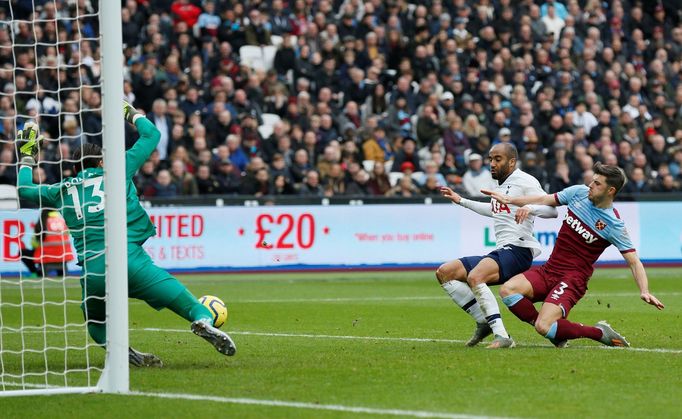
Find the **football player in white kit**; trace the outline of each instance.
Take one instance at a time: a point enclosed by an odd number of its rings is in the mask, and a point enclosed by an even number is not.
[[[473,336],[465,345],[474,346],[493,333],[495,338],[487,348],[510,348],[516,345],[507,332],[501,319],[499,305],[488,285],[497,285],[530,268],[534,257],[541,253],[541,246],[533,234],[534,217],[557,218],[557,208],[541,205],[528,205],[521,207],[502,204],[493,199],[489,204],[465,199],[448,187],[441,187],[441,194],[455,203],[482,215],[493,218],[497,249],[484,256],[473,256],[463,257],[443,264],[436,270],[436,278],[455,303],[472,316],[478,322]],[[498,181],[497,192],[515,197],[526,195],[540,195],[545,193],[537,179],[517,168],[518,152],[514,145],[509,143],[500,143],[491,148],[489,154],[491,175]],[[518,212],[523,222],[517,223],[514,217]]]

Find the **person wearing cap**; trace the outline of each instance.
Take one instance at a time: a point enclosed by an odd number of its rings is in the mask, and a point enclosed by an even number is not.
[[[502,143],[510,143],[511,141],[511,131],[510,129],[506,127],[502,127],[498,132],[497,138],[493,141],[493,144]]]
[[[467,194],[472,197],[481,197],[485,196],[479,191],[482,189],[488,189],[494,186],[494,181],[489,170],[483,166],[482,155],[475,153],[471,153],[468,157],[468,169],[463,177],[463,184],[467,191]]]
[[[508,334],[501,319],[500,310],[496,299],[488,285],[501,284],[518,274],[530,268],[533,258],[540,254],[540,244],[533,235],[534,216],[553,218],[558,214],[555,208],[544,205],[517,207],[502,205],[496,200],[486,203],[465,199],[448,187],[442,187],[441,194],[456,204],[482,215],[493,218],[497,249],[485,256],[463,257],[443,264],[436,270],[436,278],[452,300],[474,318],[477,324],[474,335],[465,345],[474,346],[491,334],[496,335],[488,348],[509,348],[515,346],[515,342]],[[493,146],[489,153],[491,172],[486,171],[490,184],[498,183],[494,187],[496,192],[513,197],[527,195],[536,195],[545,193],[536,179],[516,168],[518,153],[513,144],[503,143]],[[469,190],[484,187],[482,183],[466,186],[477,171],[481,177],[482,156],[472,153],[469,157],[470,170],[464,176],[465,187]],[[520,216],[520,223],[516,222]],[[474,191],[480,193],[480,189]]]
[[[452,92],[448,91],[445,91],[441,94],[440,99],[440,105],[444,108],[446,112],[454,108],[454,96]]]

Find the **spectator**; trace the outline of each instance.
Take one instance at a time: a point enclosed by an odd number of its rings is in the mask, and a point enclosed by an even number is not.
[[[299,190],[299,195],[303,196],[320,197],[324,196],[324,191],[319,181],[319,175],[317,171],[313,170],[308,170],[305,174],[304,181]]]
[[[200,164],[197,169],[196,179],[198,194],[203,196],[206,195],[213,195],[217,194],[221,192],[221,185],[217,178],[211,173],[210,165],[206,164]]]
[[[302,149],[300,149],[295,152],[294,159],[291,169],[292,178],[295,183],[299,183],[303,182],[306,176],[307,172],[311,170],[312,167],[309,161],[308,152]]]
[[[372,160],[379,163],[383,163],[392,159],[393,155],[392,148],[387,138],[383,127],[377,126],[374,130],[373,135],[367,138],[364,142],[362,147],[364,156],[366,160]]]
[[[428,146],[435,142],[442,137],[443,131],[439,121],[438,116],[433,107],[429,105],[423,107],[423,112],[417,120],[417,139],[422,146]]]
[[[216,38],[218,34],[218,29],[220,25],[220,17],[215,12],[215,4],[214,0],[207,0],[203,2],[203,12],[199,16],[196,25],[199,31],[199,34],[203,36],[208,36]]]
[[[415,171],[421,171],[421,168],[419,164],[419,157],[416,151],[416,141],[411,137],[405,137],[402,141],[402,147],[396,154],[392,167],[392,171],[397,172],[401,171],[402,163],[408,162],[412,163],[413,167]]]
[[[345,192],[345,188],[346,184],[345,179],[345,174],[342,167],[340,163],[335,163],[330,166],[329,171],[327,175],[324,179],[323,188],[324,186],[325,196],[343,195]]]
[[[271,181],[268,171],[265,167],[258,167],[253,170],[253,172],[249,171],[249,172],[243,181],[239,193],[245,195],[253,195],[257,197],[263,196],[269,194]]]
[[[135,176],[133,180],[138,193],[140,195],[144,194],[145,191],[150,191],[152,186],[155,181],[156,177],[154,164],[151,160],[147,160]]]
[[[652,191],[651,187],[648,183],[645,177],[644,171],[639,167],[634,167],[631,172],[629,178],[629,182],[625,186],[623,191],[626,193],[635,195]]]
[[[364,170],[359,170],[354,176],[351,182],[346,185],[345,194],[353,196],[364,196],[371,195],[370,182],[370,175]]]
[[[434,178],[438,186],[445,186],[446,182],[444,177],[439,171],[439,166],[434,160],[430,160],[425,163],[424,167],[425,171],[417,180],[417,184],[423,187],[430,177]]]
[[[198,196],[198,188],[197,183],[193,175],[186,172],[184,163],[181,159],[172,160],[171,169],[171,175],[172,181],[176,186],[176,190],[179,196],[180,195]]]
[[[229,159],[224,159],[219,163],[216,178],[220,185],[220,192],[224,194],[233,194],[238,192],[241,181],[238,170]]]
[[[570,177],[570,172],[568,164],[565,162],[559,162],[555,167],[554,173],[550,181],[549,189],[549,193],[556,193],[566,188],[572,184]]]
[[[161,169],[158,173],[155,181],[150,186],[149,190],[145,191],[144,195],[149,197],[170,198],[176,197],[178,195],[177,186],[172,180],[170,172],[165,169]]]
[[[167,112],[167,104],[165,100],[160,98],[154,100],[151,112],[148,113],[147,118],[153,122],[160,133],[160,139],[157,148],[160,160],[165,160],[169,157],[172,148],[171,135],[171,131],[173,126],[172,121]]]
[[[680,76],[675,69],[682,66],[682,22],[664,5],[616,1],[609,3],[547,0],[542,2],[466,2],[417,4],[408,11],[402,4],[348,1],[337,4],[326,0],[315,3],[312,11],[304,0],[247,3],[216,1],[167,0],[148,2],[129,0],[122,7],[124,97],[146,112],[162,133],[160,145],[138,184],[144,184],[179,156],[189,174],[198,165],[209,165],[220,179],[223,160],[231,159],[229,193],[236,193],[245,179],[239,175],[253,160],[282,154],[277,174],[298,171],[300,184],[308,169],[320,167],[326,196],[346,192],[340,178],[355,179],[362,160],[395,161],[391,170],[398,172],[407,160],[420,172],[419,162],[405,137],[415,138],[423,147],[423,160],[436,160],[447,183],[462,188],[467,154],[486,155],[491,143],[511,141],[520,149],[522,164],[549,185],[557,172],[556,185],[568,166],[568,184],[580,183],[589,174],[591,161],[616,162],[630,174],[638,167],[651,189],[674,191],[661,168],[667,164],[676,183],[682,158],[675,160],[676,149],[682,147]],[[56,144],[45,147],[47,161],[58,161],[63,152],[85,142],[101,143],[100,44],[81,40],[94,38],[100,29],[95,13],[99,2],[85,2],[85,9],[70,7],[71,2],[46,2],[33,27],[23,24],[27,9],[17,5],[17,30],[0,26],[0,43],[37,41],[35,50],[17,48],[10,54],[0,54],[0,63],[16,71],[0,73],[6,95],[0,98],[0,131],[7,139],[15,136],[14,118],[40,117],[42,126]],[[271,46],[274,34],[283,37],[272,69],[252,68],[249,61],[240,62],[239,50],[242,45]],[[261,138],[264,111],[281,117],[270,138]],[[56,179],[69,174],[69,168],[56,164],[47,166],[47,177]],[[339,163],[324,157],[325,147],[341,141]],[[307,170],[294,169],[294,153],[301,148],[307,155]],[[125,146],[129,148],[136,138],[129,127]],[[13,183],[6,169],[0,180]],[[63,44],[78,44],[80,48],[59,48]],[[89,10],[81,18],[73,16],[78,11]],[[14,156],[13,144],[4,148]]]
[[[193,27],[197,21],[201,13],[201,9],[195,5],[190,2],[190,0],[177,0],[172,3],[170,11],[174,14],[176,23],[181,21],[186,23],[187,27]]]
[[[469,164],[468,162],[469,167],[462,179],[462,182],[468,196],[473,197],[481,197],[486,196],[479,192],[483,189],[490,189],[495,187],[495,183],[489,170],[483,167],[482,155],[473,153],[468,156]]]
[[[283,175],[279,175],[273,176],[273,180],[268,194],[275,195],[292,195],[296,193],[295,189],[293,185],[290,180]]]
[[[390,181],[384,164],[374,164],[374,165],[369,183],[369,190],[372,195],[381,196],[386,194],[391,188]]]
[[[419,194],[419,190],[414,184],[409,176],[404,176],[399,180],[397,185],[389,190],[386,194],[386,196],[411,197]]]

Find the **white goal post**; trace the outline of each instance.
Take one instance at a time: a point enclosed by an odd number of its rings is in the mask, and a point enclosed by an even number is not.
[[[101,105],[88,110],[101,113],[101,135],[105,166],[104,172],[106,267],[106,307],[107,343],[105,352],[89,338],[86,324],[79,307],[81,302],[79,276],[74,272],[69,275],[63,262],[61,274],[50,276],[43,266],[39,275],[30,277],[21,267],[19,255],[10,261],[5,254],[3,262],[15,263],[19,277],[0,275],[0,396],[18,396],[94,392],[125,393],[129,391],[128,337],[127,234],[126,226],[125,139],[122,103],[123,91],[121,2],[117,0],[46,0],[37,8],[34,0],[32,11],[22,10],[12,1],[0,6],[0,31],[6,27],[11,39],[11,44],[0,36],[0,59],[10,49],[14,66],[12,70],[13,89],[0,86],[0,124],[10,121],[16,131],[25,121],[51,117],[57,120],[58,135],[51,138],[57,149],[61,150],[62,120],[65,115],[83,125],[83,89],[90,89],[101,94]],[[76,86],[63,87],[59,79],[56,91],[40,85],[39,75],[43,71],[82,71],[84,62],[65,62],[60,53],[49,57],[41,56],[41,52],[71,48],[79,53],[71,55],[82,60],[81,50],[83,41],[99,45],[99,57],[93,53],[85,65],[95,65],[100,72],[99,82],[82,81]],[[0,205],[0,219],[10,219],[19,232],[4,230],[3,243],[11,239],[23,261],[23,234],[30,235],[27,211],[33,217],[39,211],[19,209],[15,190],[13,200],[17,205],[12,210]],[[63,105],[64,94],[75,94],[81,102],[77,112],[71,112]],[[58,113],[47,114],[41,94],[46,93],[55,97],[54,103]],[[87,33],[83,29],[85,19],[99,19],[99,33]],[[42,42],[39,35],[47,28],[55,30],[54,42]],[[13,103],[15,112],[3,113],[2,102],[8,96]],[[31,94],[35,98],[30,113],[25,101],[17,102],[22,94],[31,103]],[[9,135],[0,141],[4,149],[15,140]],[[69,27],[74,39],[63,40],[64,27]],[[18,59],[15,52],[18,48],[32,59]],[[36,78],[27,84],[25,74],[33,74]],[[69,163],[70,155],[63,157],[57,164]],[[18,162],[8,169],[18,171]],[[22,32],[30,28],[28,37]]]

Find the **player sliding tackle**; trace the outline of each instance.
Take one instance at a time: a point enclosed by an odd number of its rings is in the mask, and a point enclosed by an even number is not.
[[[58,208],[62,214],[73,238],[82,272],[81,282],[83,302],[81,306],[84,313],[89,333],[93,340],[102,346],[106,346],[105,301],[105,268],[103,160],[101,148],[94,144],[84,144],[73,153],[74,176],[54,185],[37,185],[33,183],[32,174],[40,147],[39,126],[29,121],[18,134],[18,140],[24,144],[20,147],[21,160],[18,182],[18,191],[21,198],[36,202],[39,206]],[[157,310],[167,308],[191,322],[191,330],[209,342],[220,352],[227,355],[234,355],[236,348],[231,338],[226,334],[212,326],[213,320],[210,311],[204,306],[174,277],[164,270],[156,266],[141,246],[145,241],[156,234],[155,228],[139,202],[132,177],[156,148],[161,135],[155,125],[127,103],[123,102],[124,119],[137,127],[140,137],[130,150],[126,151],[128,281],[129,296],[144,301]],[[129,362],[136,366],[162,366],[161,360],[153,354],[142,353],[129,348]]]
[[[501,287],[500,292],[504,303],[518,318],[534,326],[537,332],[559,347],[564,346],[568,339],[589,338],[609,346],[629,346],[627,340],[604,321],[597,322],[594,327],[568,321],[567,317],[571,309],[586,293],[588,281],[594,270],[593,265],[606,248],[612,244],[618,248],[631,270],[640,291],[641,300],[661,310],[665,306],[649,292],[647,276],[627,233],[624,223],[613,206],[614,198],[626,182],[624,171],[617,167],[596,163],[593,168],[595,174],[589,186],[581,185],[571,186],[556,194],[524,197],[509,196],[497,191],[482,191],[501,204],[514,205],[540,204],[553,206],[568,205],[568,211],[561,228],[553,251],[546,263],[515,276]],[[517,212],[516,217],[517,222],[524,222],[525,214]],[[539,313],[535,308],[533,302],[544,301]]]
[[[474,346],[491,334],[496,335],[488,348],[509,348],[516,344],[508,334],[502,321],[497,300],[488,286],[503,283],[515,275],[530,268],[533,258],[541,254],[540,245],[533,234],[534,215],[549,219],[557,217],[557,211],[554,207],[539,205],[529,205],[519,208],[512,205],[501,204],[493,199],[490,203],[472,201],[462,198],[448,187],[442,187],[441,194],[456,203],[482,215],[493,218],[497,248],[487,255],[463,257],[441,265],[436,272],[436,277],[453,301],[473,317],[478,322],[473,336],[465,345]],[[493,147],[489,153],[492,177],[498,181],[497,192],[511,196],[544,193],[537,179],[517,168],[518,152],[512,144],[502,143]],[[525,220],[517,225],[514,219],[514,213],[526,214]]]

